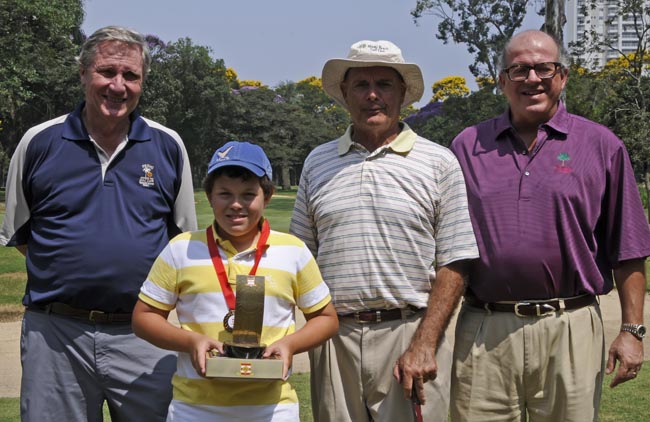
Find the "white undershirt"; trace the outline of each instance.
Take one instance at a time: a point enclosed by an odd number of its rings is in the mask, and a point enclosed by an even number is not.
[[[108,166],[123,148],[124,149],[128,141],[128,135],[125,135],[123,140],[116,148],[113,154],[110,156],[106,152],[93,138],[93,137],[89,135],[90,140],[94,145],[98,155],[100,161],[102,172],[102,179],[104,179],[105,173]]]

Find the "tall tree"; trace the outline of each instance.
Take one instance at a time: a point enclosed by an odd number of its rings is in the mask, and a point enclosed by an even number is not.
[[[340,135],[337,131],[343,118],[347,123],[347,115],[331,104],[331,100],[323,93],[319,79],[310,78],[297,83],[289,81],[280,83],[274,90],[264,87],[242,91],[238,96],[240,118],[234,118],[238,125],[232,130],[243,139],[249,139],[263,146],[275,170],[274,180],[285,189],[297,184],[302,164],[307,155],[316,145],[335,138]]]
[[[470,91],[466,84],[465,78],[460,76],[450,76],[434,82],[432,86],[433,96],[431,101],[444,101],[450,97],[461,97],[469,95]]]
[[[602,1],[592,0],[585,0],[581,10],[587,25],[580,41],[573,43],[569,46],[575,56],[591,52],[614,51],[618,52],[618,58],[609,61],[602,70],[595,72],[602,91],[606,92],[603,105],[598,108],[599,114],[593,118],[609,127],[625,142],[637,175],[644,181],[646,202],[646,207],[650,207],[650,148],[647,141],[650,137],[650,124],[647,120],[650,116],[650,80],[649,76],[650,64],[650,3],[643,0],[620,0],[608,5],[604,23],[605,28],[622,26],[626,36],[626,43],[632,43],[636,46],[632,53],[625,54],[619,47],[618,31],[597,32],[588,25],[593,10],[602,5]]]
[[[78,70],[75,60],[83,35],[80,29],[84,14],[82,0],[1,0],[0,5],[0,122],[0,149],[4,148],[4,156],[10,156],[23,133],[31,126],[69,111],[81,97]],[[0,158],[0,180],[4,183],[5,169]]]
[[[488,77],[495,87],[499,72],[498,65],[499,56],[506,43],[521,25],[525,16],[529,0],[416,0],[416,5],[411,14],[416,22],[424,15],[429,14],[437,16],[440,20],[436,37],[446,44],[450,41],[465,44],[469,53],[474,56],[474,62],[469,67],[470,72],[476,77]]]
[[[228,72],[222,60],[212,58],[210,48],[196,45],[187,37],[168,44],[163,43],[154,37],[148,37],[150,46],[154,47],[151,71],[145,83],[141,105],[143,115],[153,118],[179,132],[185,142],[192,167],[194,183],[199,184],[205,174],[205,166],[214,150],[232,137],[233,96]]]
[[[543,24],[541,29],[554,37],[563,44],[563,27],[566,23],[565,6],[565,0],[545,0],[545,5],[543,11],[545,18],[544,24]]]

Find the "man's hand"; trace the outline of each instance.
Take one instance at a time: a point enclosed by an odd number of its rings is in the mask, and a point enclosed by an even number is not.
[[[436,279],[431,281],[431,289],[426,310],[409,346],[396,363],[393,370],[393,374],[396,380],[401,383],[404,390],[404,398],[411,400],[413,387],[421,404],[425,404],[424,389],[424,383],[436,379],[438,370],[436,356],[439,340],[443,335],[451,317],[457,306],[464,291],[468,268],[466,261],[458,261],[438,268]]]
[[[645,281],[644,259],[635,259],[621,262],[620,267],[614,270],[614,276],[621,306],[621,323],[642,323],[646,280]],[[610,347],[606,369],[606,374],[611,374],[614,370],[618,360],[619,367],[610,385],[612,388],[619,384],[635,378],[643,362],[643,343],[632,334],[627,332],[620,332]]]
[[[610,347],[606,369],[606,374],[610,374],[615,370],[617,360],[619,363],[618,369],[610,384],[612,388],[622,383],[635,378],[640,370],[643,363],[643,343],[630,333],[625,332],[621,332],[614,341]]]
[[[404,393],[404,397],[409,400],[414,396],[413,389],[415,389],[415,393],[421,404],[425,404],[424,385],[425,382],[435,380],[438,370],[435,353],[435,349],[429,345],[412,343],[409,347],[394,365],[393,374],[396,380],[403,385]]]

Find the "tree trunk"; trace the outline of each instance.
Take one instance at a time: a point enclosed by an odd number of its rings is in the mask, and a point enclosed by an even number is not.
[[[288,165],[283,165],[281,171],[281,179],[282,189],[285,190],[290,190],[291,188],[290,171],[290,166]]]
[[[565,9],[565,0],[545,0],[545,21],[542,29],[546,32],[554,37],[563,45],[563,27],[566,22]]]

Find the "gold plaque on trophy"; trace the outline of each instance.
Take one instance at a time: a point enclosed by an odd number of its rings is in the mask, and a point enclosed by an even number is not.
[[[237,275],[236,282],[236,302],[234,316],[233,343],[224,343],[224,355],[209,356],[206,363],[206,377],[245,379],[282,379],[283,363],[281,359],[262,359],[266,345],[260,343],[263,324],[264,306],[265,280],[264,276],[242,275]]]

